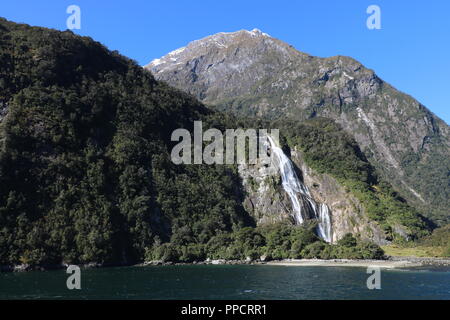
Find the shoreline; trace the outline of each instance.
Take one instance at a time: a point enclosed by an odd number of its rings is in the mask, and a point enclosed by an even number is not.
[[[394,269],[401,268],[420,267],[424,265],[420,262],[414,262],[406,260],[400,260],[396,261],[392,260],[361,260],[339,259],[328,260],[312,259],[303,259],[299,260],[295,259],[288,260],[274,261],[267,262],[267,265],[280,266],[293,266],[297,267],[301,266],[308,267],[314,266],[333,267],[376,267],[384,269]]]
[[[450,258],[424,257],[414,257],[390,256],[385,260],[362,260],[340,259],[325,260],[315,259],[288,259],[284,260],[267,262],[267,265],[282,266],[315,266],[338,267],[376,267],[384,269],[394,269],[411,268],[431,266],[432,267],[450,267]]]
[[[258,260],[225,260],[221,259],[215,260],[196,261],[189,263],[183,263],[156,261],[150,261],[134,264],[105,264],[105,265],[93,263],[78,266],[83,269],[101,268],[116,267],[136,267],[159,266],[176,266],[199,265],[264,265],[273,266],[308,267],[316,266],[323,267],[376,267],[384,269],[396,269],[422,267],[430,266],[433,267],[446,267],[450,268],[450,258],[422,257],[413,257],[391,256],[384,260],[363,260],[341,259],[322,260],[320,259],[291,259],[264,261]],[[26,265],[4,266],[0,266],[0,272],[14,272],[45,271],[66,269],[68,265],[62,264],[61,265],[33,266]]]

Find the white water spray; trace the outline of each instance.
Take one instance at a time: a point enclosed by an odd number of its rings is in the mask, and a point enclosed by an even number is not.
[[[326,204],[318,204],[313,200],[307,187],[301,182],[296,173],[293,165],[291,161],[284,153],[281,148],[278,147],[270,136],[267,136],[270,144],[272,154],[275,155],[275,160],[277,161],[281,176],[283,189],[286,191],[291,201],[293,209],[293,216],[297,225],[303,224],[304,220],[310,218],[312,212],[312,218],[317,219],[318,223],[317,231],[319,236],[327,242],[331,242],[331,221],[329,209]]]
[[[331,232],[331,222],[329,209],[327,205],[323,203],[321,203],[319,208],[318,217],[319,221],[317,231],[318,229],[318,235],[327,242],[329,243],[332,241]]]

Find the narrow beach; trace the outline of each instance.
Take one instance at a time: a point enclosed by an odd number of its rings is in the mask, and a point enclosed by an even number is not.
[[[403,259],[395,258],[388,260],[353,260],[341,259],[329,260],[307,259],[298,260],[294,259],[291,259],[279,261],[271,261],[266,263],[267,265],[290,266],[319,266],[342,267],[342,266],[349,267],[376,267],[388,269],[403,268],[419,267],[427,265],[446,266],[450,266],[450,259],[426,258],[405,258]]]

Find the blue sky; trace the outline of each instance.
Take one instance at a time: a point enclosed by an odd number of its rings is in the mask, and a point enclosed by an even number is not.
[[[450,1],[446,0],[325,0],[321,1],[301,0],[279,0],[273,1],[257,0],[198,1],[174,0],[169,1],[137,0],[120,1],[88,0],[1,0],[0,5],[0,16],[13,21],[54,28],[62,30],[66,29],[67,7],[74,4],[81,8],[81,30],[74,30],[79,34],[89,36],[133,59],[142,65],[192,41],[217,32],[257,28],[294,46],[299,50],[317,56],[347,55],[356,59],[375,71],[381,78],[416,98],[450,125]],[[366,27],[367,7],[374,4],[381,8],[382,30],[370,30]]]

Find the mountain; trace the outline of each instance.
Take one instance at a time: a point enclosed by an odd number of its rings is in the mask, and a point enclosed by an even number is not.
[[[268,152],[276,155],[275,165],[262,164],[206,165],[173,164],[170,153],[176,144],[171,138],[175,129],[184,128],[193,131],[194,121],[202,120],[204,129],[216,128],[223,132],[230,128],[270,128],[270,122],[256,118],[237,117],[208,108],[192,96],[155,79],[152,74],[129,59],[107,49],[90,38],[78,36],[69,31],[63,32],[0,20],[0,266],[21,264],[35,266],[70,264],[127,264],[151,260],[178,262],[202,261],[208,258],[216,259],[299,258],[348,258],[363,259],[383,257],[383,252],[376,244],[420,238],[428,233],[426,224],[420,215],[379,178],[354,139],[332,120],[318,117],[301,123],[284,121],[273,124],[281,130],[280,144],[272,143]]]
[[[207,105],[240,116],[258,117],[269,120],[286,120],[303,121],[310,118],[321,117],[333,119],[355,138],[364,153],[383,178],[391,183],[395,189],[424,215],[440,225],[450,222],[450,127],[413,98],[397,90],[352,58],[341,56],[321,58],[302,53],[291,46],[258,30],[248,31],[244,30],[230,33],[219,33],[190,43],[145,66],[158,79],[194,95]]]

